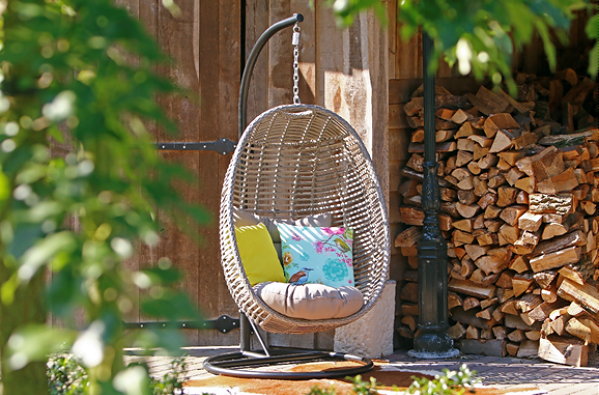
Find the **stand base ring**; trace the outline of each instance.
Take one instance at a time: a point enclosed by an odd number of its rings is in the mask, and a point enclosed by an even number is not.
[[[292,380],[307,379],[337,378],[361,374],[372,370],[374,364],[371,359],[348,354],[323,351],[305,350],[286,348],[272,348],[270,357],[254,352],[246,352],[240,351],[222,354],[207,358],[203,364],[205,370],[213,374],[245,378],[276,379],[288,379]],[[308,372],[295,372],[255,369],[249,368],[260,368],[285,364],[314,362],[315,361],[347,361],[356,362],[361,365],[354,367],[340,368],[332,370]]]

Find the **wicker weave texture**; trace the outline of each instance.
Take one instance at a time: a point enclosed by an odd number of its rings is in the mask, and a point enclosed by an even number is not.
[[[279,333],[304,333],[326,331],[353,321],[368,312],[379,296],[388,277],[390,238],[385,202],[369,155],[357,134],[349,124],[337,115],[321,107],[308,105],[285,105],[268,110],[255,119],[246,129],[233,155],[224,181],[220,215],[220,238],[223,270],[231,295],[241,310],[264,330]],[[354,228],[353,261],[356,287],[364,294],[364,307],[358,312],[346,318],[323,320],[305,320],[287,317],[272,310],[257,297],[249,283],[240,260],[235,237],[233,218],[233,209],[241,209],[272,218],[297,219],[313,214],[328,213],[333,216],[333,225]]]

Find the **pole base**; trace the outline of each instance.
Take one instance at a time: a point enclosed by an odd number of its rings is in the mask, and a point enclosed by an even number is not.
[[[443,352],[433,352],[423,351],[409,350],[408,355],[414,358],[423,359],[449,359],[458,357],[460,354],[460,350],[452,348],[447,351]]]
[[[453,339],[446,333],[438,328],[426,328],[419,333],[418,332],[414,341],[414,349],[409,351],[408,354],[413,357],[425,359],[444,359],[457,357],[460,353],[457,349],[453,348]]]

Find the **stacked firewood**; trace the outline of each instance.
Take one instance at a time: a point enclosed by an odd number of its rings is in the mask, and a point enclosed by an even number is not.
[[[599,133],[584,106],[595,85],[587,78],[581,79],[566,70],[558,79],[538,81],[522,76],[519,99],[481,87],[476,94],[457,96],[442,88],[437,88],[436,136],[441,208],[439,220],[441,230],[448,243],[449,265],[449,305],[452,324],[448,333],[466,349],[482,353],[523,357],[539,356],[548,360],[576,365],[586,365],[590,344],[599,344],[599,256],[597,247],[599,190]],[[409,269],[405,271],[400,293],[401,307],[399,335],[413,338],[418,315],[417,268],[417,245],[424,217],[421,202],[423,164],[422,93],[419,89],[404,108],[409,123],[413,128],[407,164],[402,170],[400,217],[404,227],[395,240],[395,245],[407,259]]]

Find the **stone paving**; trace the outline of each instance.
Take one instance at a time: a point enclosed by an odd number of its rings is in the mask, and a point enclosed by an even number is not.
[[[508,388],[527,387],[535,386],[550,395],[599,395],[599,364],[595,358],[592,362],[590,367],[579,368],[550,363],[536,359],[505,358],[473,355],[463,355],[457,358],[449,360],[423,360],[410,357],[406,352],[397,352],[387,358],[395,365],[404,366],[409,370],[428,371],[440,371],[444,369],[457,370],[463,362],[472,370],[476,370],[485,385]],[[202,367],[202,362],[207,356],[235,350],[235,347],[194,347],[184,349],[189,355],[186,359],[187,365],[186,378],[191,379],[200,377],[206,374]],[[161,376],[170,368],[170,357],[152,357],[146,360],[153,375]]]

